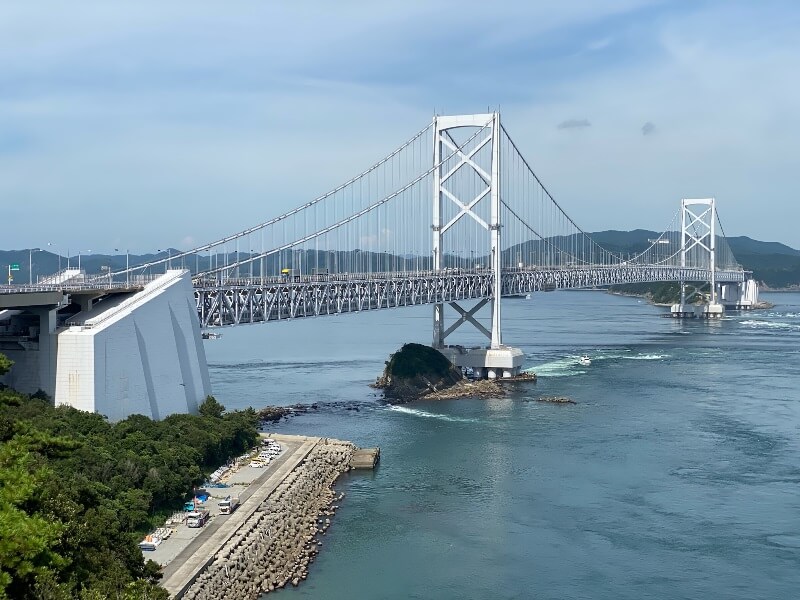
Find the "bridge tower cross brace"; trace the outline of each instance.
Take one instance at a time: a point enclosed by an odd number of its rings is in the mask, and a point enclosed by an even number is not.
[[[485,328],[472,317],[486,302],[481,302],[468,312],[454,302],[449,303],[461,316],[457,322],[445,330],[444,303],[435,303],[433,314],[433,347],[440,349],[444,347],[446,337],[462,324],[469,322],[490,339],[492,350],[502,347],[501,324],[501,265],[500,156],[500,115],[496,112],[483,114],[434,117],[434,141],[433,164],[439,166],[434,170],[433,185],[433,219],[432,228],[433,270],[440,271],[443,267],[444,235],[457,222],[463,219],[471,218],[490,233],[490,247],[488,252],[493,279],[493,288],[491,330]],[[486,186],[476,197],[466,200],[458,197],[446,188],[444,183],[460,169],[468,169],[477,174]],[[477,144],[470,150],[459,148],[449,131],[463,127],[479,128],[483,130],[477,137]],[[473,161],[473,157],[487,144],[491,144],[491,166],[488,173]],[[488,224],[472,209],[488,195],[490,204],[490,219]],[[460,210],[448,223],[442,223],[443,205],[451,201]],[[448,167],[442,158],[454,152],[460,161],[455,167]]]

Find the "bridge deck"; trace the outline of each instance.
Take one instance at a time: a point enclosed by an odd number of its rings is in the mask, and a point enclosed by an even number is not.
[[[319,275],[286,279],[274,278],[262,280],[230,280],[223,282],[195,281],[195,295],[201,327],[205,328],[354,312],[493,297],[494,293],[492,271],[486,270],[465,272],[453,271],[396,273],[392,272],[354,275]],[[711,273],[706,269],[626,266],[552,269],[519,269],[503,271],[501,279],[501,296],[508,296],[560,289],[572,289],[602,287],[611,285],[652,282],[700,281],[709,280]],[[748,275],[743,271],[716,271],[716,280],[721,283],[742,283]]]

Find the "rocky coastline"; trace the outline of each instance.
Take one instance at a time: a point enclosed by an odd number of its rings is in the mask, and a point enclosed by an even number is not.
[[[549,403],[560,404],[576,404],[576,401],[570,398],[562,396],[543,396],[536,398],[537,402]]]
[[[532,383],[536,382],[536,374],[524,372],[517,376],[510,378],[477,380],[463,379],[451,386],[441,390],[432,389],[418,397],[422,400],[444,400],[468,398],[478,398],[482,399],[503,398],[507,396],[509,386],[515,383],[525,382]]]
[[[280,421],[281,419],[318,410],[318,405],[314,403],[312,404],[297,404],[289,406],[268,406],[259,410],[257,414],[259,421],[263,424],[274,423]]]
[[[350,461],[356,448],[352,443],[329,439],[324,439],[317,443],[307,456],[277,487],[262,504],[260,509],[253,513],[218,552],[183,595],[188,600],[255,600],[262,595],[290,584],[296,586],[307,578],[309,568],[318,553],[324,537],[343,494],[336,495],[332,487],[337,478],[343,473],[350,470]]]

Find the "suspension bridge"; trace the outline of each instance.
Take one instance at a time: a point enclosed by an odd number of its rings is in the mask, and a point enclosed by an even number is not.
[[[738,264],[727,241],[713,198],[683,199],[660,235],[632,256],[603,247],[587,234],[552,196],[502,124],[499,112],[473,115],[435,116],[430,124],[357,176],[296,208],[237,233],[174,255],[93,277],[72,269],[33,286],[0,289],[0,307],[18,308],[37,293],[48,308],[40,328],[89,335],[130,319],[135,325],[130,345],[138,354],[151,412],[158,417],[159,400],[147,351],[151,338],[143,331],[149,300],[174,296],[167,313],[174,340],[167,346],[176,350],[183,379],[195,382],[182,384],[186,411],[210,388],[198,329],[203,329],[428,304],[432,306],[432,343],[455,363],[488,377],[514,376],[522,365],[522,352],[502,342],[501,298],[562,289],[650,282],[708,283],[710,299],[699,308],[686,303],[685,293],[671,311],[674,316],[720,317],[727,307],[748,308],[757,302],[757,285]],[[487,336],[487,347],[468,349],[446,342],[465,323]],[[56,400],[79,405],[77,387],[65,379],[60,397],[58,385],[53,385]],[[479,321],[478,312],[488,306],[489,326]],[[445,307],[450,307],[455,318],[448,325]]]

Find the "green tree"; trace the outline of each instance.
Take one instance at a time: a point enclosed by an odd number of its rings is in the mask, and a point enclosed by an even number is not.
[[[256,413],[252,410],[227,412],[212,396],[203,403],[200,415],[173,414],[160,422],[138,415],[112,425],[104,417],[62,406],[54,407],[49,401],[0,388],[0,600],[10,598],[30,600],[77,598],[164,599],[167,593],[156,585],[160,570],[152,561],[145,562],[136,542],[154,526],[163,522],[163,516],[179,508],[187,494],[221,463],[253,446],[258,438]]]
[[[6,374],[14,364],[6,355],[0,353],[0,377]]]
[[[24,441],[15,439],[0,445],[0,597],[21,597],[20,591],[33,585],[37,577],[52,579],[50,571],[64,566],[68,562],[55,551],[63,528],[60,522],[50,520],[30,509],[41,504],[38,492],[40,486],[54,475],[45,468],[37,466],[32,455]]]
[[[218,402],[213,396],[209,395],[199,407],[199,414],[204,417],[210,417],[221,418],[226,408]]]

